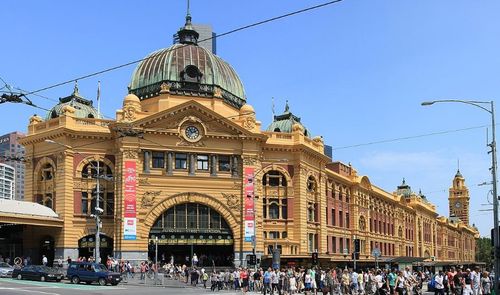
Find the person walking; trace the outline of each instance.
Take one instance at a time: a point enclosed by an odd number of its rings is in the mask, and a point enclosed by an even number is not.
[[[435,283],[434,289],[435,287],[435,295],[444,295],[444,278],[442,270],[441,269],[434,279]]]
[[[45,266],[47,266],[48,262],[48,260],[46,256],[44,255],[43,254],[42,260],[42,264]]]
[[[491,294],[491,286],[492,288],[491,280],[488,273],[489,272],[483,272],[482,277],[480,281],[481,289],[481,291],[483,295],[487,295]]]

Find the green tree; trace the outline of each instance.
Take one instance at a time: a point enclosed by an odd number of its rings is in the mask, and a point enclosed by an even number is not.
[[[486,237],[482,237],[476,240],[476,261],[479,262],[484,262],[488,266],[492,264],[493,257],[492,256],[492,252],[491,252],[493,248],[491,243],[491,238]]]

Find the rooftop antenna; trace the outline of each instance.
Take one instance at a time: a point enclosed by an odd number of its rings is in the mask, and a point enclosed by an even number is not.
[[[190,16],[190,0],[187,0],[187,16]]]

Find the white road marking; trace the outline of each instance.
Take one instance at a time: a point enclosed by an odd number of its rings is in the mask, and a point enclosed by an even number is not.
[[[29,290],[18,288],[12,288],[4,287],[0,287],[0,290],[9,290],[19,292],[35,293],[39,294],[52,295],[62,295],[58,293],[49,292],[46,292],[33,290]]]

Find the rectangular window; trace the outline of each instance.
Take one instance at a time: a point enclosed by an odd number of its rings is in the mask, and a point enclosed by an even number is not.
[[[106,205],[106,215],[113,215],[114,213],[114,193],[107,193]]]
[[[279,239],[279,238],[280,235],[278,231],[270,231],[269,234],[269,239]]]
[[[281,202],[282,202],[281,211],[281,219],[287,219],[287,199],[282,199]]]
[[[197,224],[197,208],[196,204],[188,204],[187,207],[187,228],[191,229],[195,229],[198,227]]]
[[[335,209],[332,209],[331,220],[331,222],[332,226],[336,226],[336,213]]]
[[[350,223],[349,214],[347,211],[346,215],[346,219],[345,222],[346,228],[349,228],[350,227]]]
[[[267,199],[265,198],[263,198],[263,218],[267,218]]]
[[[201,206],[198,208],[199,212],[199,228],[202,229],[208,229],[208,207],[204,206]]]
[[[332,253],[337,253],[337,241],[336,237],[332,237]]]
[[[164,168],[165,164],[165,156],[164,152],[152,152],[152,167],[155,168]]]
[[[175,169],[187,169],[187,154],[176,153],[175,156]]]
[[[308,235],[308,249],[310,253],[314,252],[314,234],[310,233]]]
[[[232,170],[231,169],[230,156],[224,155],[219,155],[218,158],[218,170],[220,171],[224,171],[228,172]]]
[[[339,212],[339,226],[342,227],[344,226],[343,217],[343,213],[340,209]]]
[[[206,170],[206,172],[209,168],[209,162],[208,155],[197,155],[197,170]]]
[[[175,211],[176,217],[176,228],[179,229],[186,229],[186,205],[184,204],[182,205],[178,205],[175,207],[176,213]]]
[[[88,193],[86,192],[82,192],[81,205],[81,213],[84,214],[88,214]]]
[[[339,238],[339,243],[340,253],[345,253],[344,248],[345,250],[344,240],[343,238]]]
[[[351,249],[350,244],[350,239],[347,238],[346,241],[346,248],[348,253],[350,253],[350,247]]]

